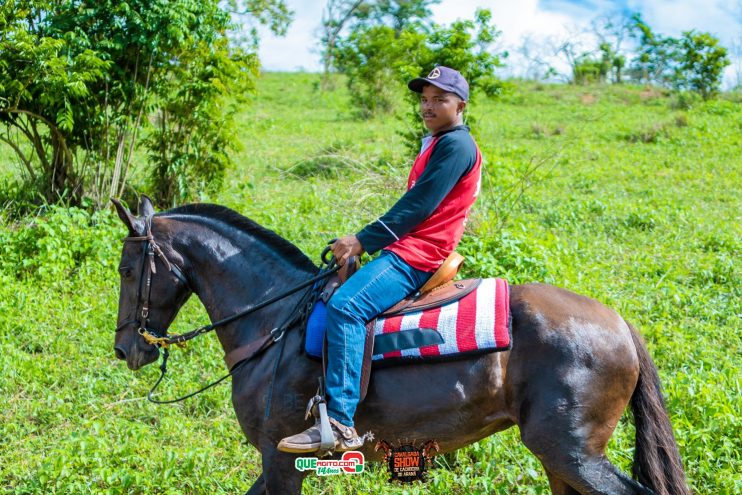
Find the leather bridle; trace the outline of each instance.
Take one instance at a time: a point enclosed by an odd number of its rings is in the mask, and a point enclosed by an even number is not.
[[[157,273],[155,255],[160,258],[167,269],[171,272],[192,292],[191,287],[182,270],[175,264],[170,262],[153,237],[151,228],[152,216],[148,216],[144,218],[145,228],[145,236],[127,236],[121,242],[143,242],[143,257],[137,295],[137,306],[142,305],[137,318],[125,321],[117,326],[116,333],[134,322],[138,327],[138,333],[143,336],[148,343],[166,347],[171,344],[181,344],[186,341],[178,342],[170,342],[165,333],[148,327],[151,298],[152,276]],[[144,286],[146,297],[142,299],[142,283],[146,279]]]
[[[152,234],[152,215],[144,218],[145,235],[124,237],[123,242],[143,242],[142,266],[137,295],[137,306],[142,305],[137,318],[128,320],[119,324],[115,331],[118,332],[135,323],[138,327],[137,332],[149,343],[163,349],[163,360],[160,367],[161,375],[146,397],[152,402],[159,404],[175,403],[196,395],[216,385],[236,372],[243,364],[283,338],[286,330],[299,321],[305,322],[321,291],[321,287],[317,282],[328,277],[339,270],[333,257],[328,261],[326,257],[330,247],[325,248],[321,257],[326,266],[320,269],[316,276],[269,299],[263,301],[233,315],[182,334],[170,334],[148,327],[153,275],[157,273],[155,255],[192,293],[193,291],[183,271],[175,264],[169,261]],[[296,308],[282,324],[256,340],[232,350],[225,357],[229,373],[197,391],[176,399],[168,400],[154,399],[153,394],[166,374],[170,346],[174,344],[182,347],[188,341],[198,336],[225,325],[287,297],[309,286],[309,288]],[[271,381],[275,378],[276,367]],[[142,288],[142,280],[147,280]],[[142,297],[144,291],[146,297]]]

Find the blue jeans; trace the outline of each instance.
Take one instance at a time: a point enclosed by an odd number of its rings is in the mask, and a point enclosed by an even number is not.
[[[431,277],[432,273],[419,270],[412,267],[391,251],[383,251],[379,257],[365,265],[342,285],[329,301],[327,309],[327,330],[328,358],[326,380],[326,390],[328,402],[328,414],[346,426],[354,426],[353,418],[360,396],[360,379],[365,339],[365,326],[368,321],[417,290]]]

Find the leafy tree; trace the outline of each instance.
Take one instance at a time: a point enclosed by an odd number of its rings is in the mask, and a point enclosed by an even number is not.
[[[283,0],[227,0],[222,3],[225,8],[239,23],[243,24],[243,28],[248,28],[248,44],[255,46],[258,40],[257,25],[263,25],[268,27],[272,33],[282,36],[286,34],[289,26],[293,19],[294,13],[291,11]]]
[[[653,31],[643,20],[640,14],[635,14],[632,18],[635,24],[632,36],[638,39],[639,45],[638,52],[633,62],[631,71],[633,78],[639,82],[655,83],[665,86],[671,86],[676,79],[678,69],[679,51],[678,40],[670,37],[665,37]]]
[[[323,71],[322,88],[324,90],[330,88],[330,72],[335,66],[337,44],[341,33],[348,22],[353,20],[357,9],[363,4],[364,0],[328,0],[326,7],[323,11],[321,43],[323,47],[322,52]]]
[[[151,181],[160,201],[168,203],[186,198],[220,176],[228,164],[231,139],[230,112],[224,107],[228,97],[237,96],[252,88],[252,79],[257,69],[257,57],[228,43],[228,34],[234,26],[230,13],[220,7],[219,0],[128,0],[8,0],[0,6],[0,117],[5,129],[2,139],[14,149],[30,180],[35,180],[48,202],[66,195],[72,204],[89,195],[101,206],[108,195],[121,196],[129,176],[134,152],[144,134],[149,152]],[[286,18],[277,15],[285,10],[284,0],[251,0],[243,4],[255,21],[271,24],[275,31],[285,29]],[[157,184],[176,181],[177,187]],[[147,133],[153,123],[158,125]]]
[[[501,58],[506,58],[508,54],[504,52],[500,54],[493,53],[493,45],[501,33],[496,28],[492,21],[492,12],[487,9],[477,9],[474,20],[457,20],[449,27],[435,25],[427,38],[427,51],[422,51],[419,63],[420,67],[423,71],[435,65],[442,65],[454,67],[465,76],[472,90],[472,98],[476,98],[478,92],[482,92],[488,96],[494,96],[499,93],[502,88],[500,80],[493,75],[496,68],[502,66]],[[404,74],[415,77],[420,72]]]
[[[575,59],[572,71],[572,83],[581,85],[599,82],[604,82],[609,68],[604,60],[592,58],[587,53]]]
[[[593,33],[597,38],[599,42],[599,50],[601,53],[601,59],[604,68],[609,67],[609,69],[606,73],[613,83],[621,84],[624,70],[626,64],[625,45],[633,30],[635,21],[629,16],[621,12],[614,12],[606,15],[595,18],[591,23]]]
[[[356,10],[355,16],[359,24],[391,27],[395,33],[395,37],[399,37],[405,29],[417,27],[429,26],[432,13],[430,9],[432,5],[440,3],[440,0],[377,0],[363,2]]]
[[[97,52],[82,44],[74,32],[64,37],[52,36],[48,15],[51,5],[46,10],[27,0],[9,0],[0,6],[0,119],[5,131],[0,138],[14,150],[29,179],[40,186],[45,199],[52,201],[57,199],[57,195],[67,194],[78,195],[81,188],[80,169],[75,167],[76,151],[91,134],[77,132],[90,117],[90,113],[79,110],[78,106],[93,107],[97,105],[91,86],[101,83],[112,64]]]
[[[229,90],[235,88],[252,89],[251,77],[256,76],[257,60],[255,56],[241,52],[230,52],[225,38],[209,45],[192,40],[182,48],[178,65],[171,67],[165,79],[158,82],[153,90],[153,101],[157,101],[157,109],[149,116],[153,125],[144,142],[150,160],[149,189],[153,197],[159,204],[173,206],[194,197],[201,192],[215,192],[221,187],[225,171],[232,163],[228,152],[236,149],[236,132],[233,121],[235,102],[241,101],[241,94]],[[245,59],[238,59],[238,53]]]
[[[353,100],[362,116],[366,117],[391,111],[394,106],[397,88],[406,72],[401,69],[406,64],[420,65],[415,60],[425,48],[425,35],[411,29],[405,29],[397,36],[393,28],[386,26],[359,26],[338,44],[337,55],[338,70],[347,76],[347,82]]]
[[[348,68],[347,61],[338,59],[347,57],[348,42],[370,45],[375,43],[369,40],[378,36],[384,37],[383,28],[375,32],[373,28],[390,27],[396,40],[402,37],[403,31],[409,28],[410,31],[425,31],[430,25],[430,6],[440,2],[440,0],[328,0],[323,12],[321,40],[323,68],[322,89],[330,89],[330,73],[333,68],[345,73]],[[381,107],[388,106],[388,102],[384,102]],[[346,52],[340,55],[339,50]],[[343,38],[343,31],[347,32]]]
[[[502,86],[492,72],[501,64],[499,55],[491,53],[491,46],[499,35],[491,20],[491,13],[487,10],[478,10],[474,20],[455,21],[450,27],[434,25],[426,29],[411,25],[397,33],[393,26],[371,26],[359,25],[338,44],[337,61],[339,70],[348,76],[348,85],[355,103],[364,116],[390,111],[396,104],[395,96],[408,80],[421,74],[427,74],[431,68],[437,65],[451,66],[461,71],[470,83],[472,98],[480,91],[490,95],[496,94]],[[415,117],[414,129],[421,129],[419,119]]]
[[[566,63],[570,70],[569,73],[558,73],[564,81],[577,84],[582,84],[597,78],[597,72],[593,68],[599,66],[600,62],[595,60],[594,37],[590,35],[587,31],[577,26],[570,26],[564,38],[551,38],[550,42],[554,55]]]
[[[677,85],[682,88],[690,89],[699,93],[704,99],[708,99],[718,92],[722,79],[724,70],[730,63],[726,48],[719,45],[719,40],[708,33],[698,33],[694,31],[688,31],[683,33],[679,43],[681,56],[679,68],[680,74],[678,78]]]
[[[625,57],[616,53],[610,44],[605,42],[600,44],[599,49],[599,58],[595,58],[592,54],[588,53],[583,54],[574,60],[572,70],[572,82],[576,84],[603,83],[609,80],[615,83],[621,83],[621,71],[625,65]]]
[[[645,82],[652,82],[677,89],[688,89],[699,93],[705,100],[718,92],[722,79],[724,68],[730,64],[726,49],[719,44],[719,40],[711,34],[685,31],[680,39],[662,36],[653,32],[637,13],[634,18],[636,30],[635,37],[639,38],[639,51],[632,68],[635,79]]]
[[[605,79],[603,80],[610,78],[613,83],[620,84],[622,81],[622,71],[626,64],[626,57],[618,52],[607,42],[600,43],[599,49],[601,53],[601,73]]]

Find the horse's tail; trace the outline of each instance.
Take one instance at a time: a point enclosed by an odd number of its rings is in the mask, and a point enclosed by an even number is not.
[[[636,430],[635,451],[632,470],[635,479],[659,495],[692,495],[686,483],[682,463],[662,394],[659,376],[645,345],[635,328],[629,325],[640,364],[638,383],[631,398],[631,404]]]

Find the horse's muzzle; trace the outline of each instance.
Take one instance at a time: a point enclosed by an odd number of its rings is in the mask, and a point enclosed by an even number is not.
[[[136,344],[128,350],[122,345],[118,344],[114,346],[114,351],[117,359],[126,361],[128,368],[135,371],[146,365],[156,361],[159,356],[159,349],[154,346],[146,345],[151,348],[144,351],[140,349]]]

